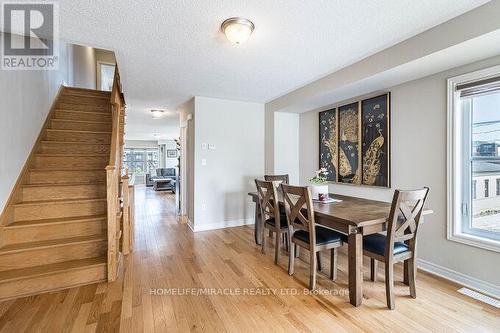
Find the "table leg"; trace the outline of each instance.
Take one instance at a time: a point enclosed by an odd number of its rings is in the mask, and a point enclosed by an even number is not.
[[[262,237],[261,229],[262,225],[261,224],[261,219],[260,215],[261,215],[259,202],[258,204],[258,201],[255,205],[256,208],[255,213],[255,217],[254,234],[255,242],[257,245],[261,245],[261,235]]]
[[[363,249],[362,234],[358,233],[352,233],[348,235],[348,258],[349,280],[349,291],[350,303],[355,306],[360,306],[362,303],[362,288],[363,276],[362,272],[363,258]]]

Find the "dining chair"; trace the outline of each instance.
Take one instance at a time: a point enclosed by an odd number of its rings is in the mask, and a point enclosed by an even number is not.
[[[316,225],[313,205],[309,188],[307,187],[293,186],[285,184],[281,184],[284,200],[283,198],[288,224],[288,229],[290,241],[289,252],[289,275],[293,275],[294,271],[295,251],[295,244],[309,251],[310,257],[310,270],[309,289],[315,289],[316,283],[317,255],[321,250],[331,250],[330,279],[336,280],[337,276],[337,249],[343,245],[344,236],[341,234],[328,228]],[[305,216],[304,207],[307,211]]]
[[[283,174],[285,175],[265,175],[264,178],[267,181],[281,181],[282,183],[289,184],[289,175],[287,174]]]
[[[370,257],[371,267],[371,280],[376,282],[377,268],[377,261],[385,262],[385,276],[387,307],[391,310],[395,308],[394,293],[394,264],[400,262],[405,262],[407,269],[405,269],[405,281],[408,281],[411,297],[416,299],[416,241],[418,229],[424,206],[429,190],[427,187],[420,190],[404,191],[396,190],[394,194],[390,212],[387,230],[387,235],[379,234],[368,235],[363,238],[364,255]]]
[[[259,199],[259,203],[261,211],[262,235],[262,253],[265,254],[266,242],[265,231],[266,229],[275,233],[276,236],[275,241],[275,262],[277,265],[279,258],[280,242],[282,234],[286,234],[288,231],[288,226],[286,216],[280,212],[278,195],[277,193],[277,189],[272,181],[264,181],[256,179],[255,181]]]

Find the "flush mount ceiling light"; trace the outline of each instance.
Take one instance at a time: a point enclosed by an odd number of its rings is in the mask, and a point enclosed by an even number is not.
[[[165,112],[164,110],[159,110],[155,109],[150,111],[152,115],[153,119],[159,119],[163,116]]]
[[[222,23],[221,28],[222,32],[226,35],[227,39],[233,43],[237,44],[241,44],[247,41],[255,28],[254,24],[250,20],[243,18],[238,17],[234,17],[226,20]]]

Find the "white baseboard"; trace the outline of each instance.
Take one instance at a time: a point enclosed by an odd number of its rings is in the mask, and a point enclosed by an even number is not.
[[[197,225],[188,220],[188,224],[192,231],[194,232],[198,232],[228,228],[237,227],[247,225],[251,225],[255,223],[254,219],[243,219],[239,220],[234,220],[224,221],[217,223],[213,223],[201,225]]]
[[[417,259],[417,267],[422,270],[441,277],[459,284],[490,296],[500,299],[500,286],[495,285],[461,273],[435,264],[421,259]]]
[[[192,230],[191,231],[195,232],[194,228],[194,224],[193,223],[190,219],[187,219],[187,223],[188,227]]]

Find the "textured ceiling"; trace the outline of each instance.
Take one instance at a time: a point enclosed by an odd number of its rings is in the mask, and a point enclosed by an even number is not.
[[[380,0],[376,1],[358,0],[262,0],[258,1],[244,0],[153,1],[121,0],[60,0],[60,34],[62,38],[78,43],[114,50],[117,56],[129,105],[137,113],[151,106],[174,109],[191,97],[197,95],[260,102],[266,102],[301,86],[485,3],[485,0]],[[257,25],[254,34],[246,44],[239,46],[230,44],[219,31],[220,22],[231,16],[242,16],[250,19]]]

